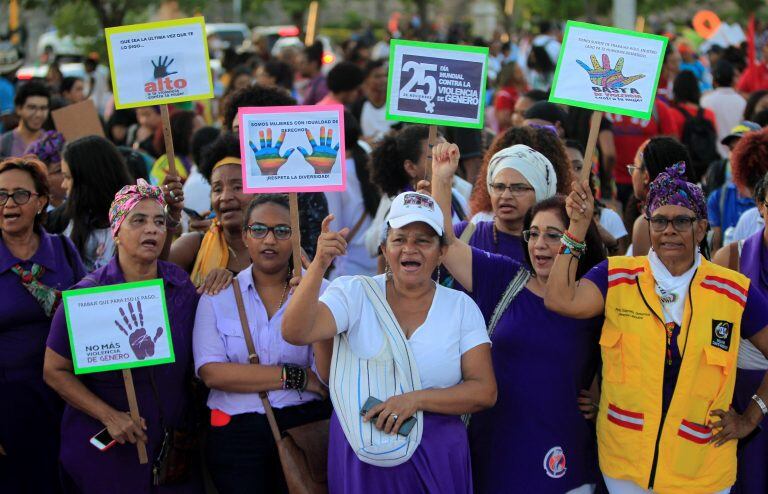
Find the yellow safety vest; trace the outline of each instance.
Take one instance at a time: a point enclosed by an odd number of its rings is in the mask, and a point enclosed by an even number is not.
[[[603,364],[603,383],[597,425],[599,461],[602,472],[609,477],[628,480],[659,493],[710,494],[732,486],[736,478],[736,440],[717,448],[708,442],[714,433],[707,425],[710,411],[717,409],[729,410],[734,389],[741,320],[750,283],[747,277],[709,262],[703,259],[691,282],[686,299],[682,326],[677,341],[682,360],[675,390],[665,417],[662,417],[662,393],[666,354],[666,334],[661,304],[647,257],[610,257],[609,263],[605,318],[600,341]]]

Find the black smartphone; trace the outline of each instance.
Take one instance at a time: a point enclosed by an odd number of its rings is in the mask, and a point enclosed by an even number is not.
[[[184,207],[183,206],[182,210],[193,219],[196,220],[204,220],[205,218],[196,211],[190,208]]]
[[[398,431],[398,434],[404,436],[408,436],[411,431],[416,423],[416,417],[410,417],[403,423]],[[366,401],[360,411],[361,415],[365,415],[374,407],[383,402],[375,397],[370,396]],[[378,417],[378,414],[371,419],[375,421]]]

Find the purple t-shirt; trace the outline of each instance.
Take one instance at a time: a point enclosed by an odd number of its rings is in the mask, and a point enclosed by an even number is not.
[[[147,423],[147,450],[150,462],[144,465],[139,464],[135,445],[128,443],[114,446],[104,453],[89,444],[89,439],[104,427],[103,423],[67,404],[61,424],[61,460],[63,468],[83,492],[112,492],[118,478],[122,492],[152,492],[152,459],[156,458],[162,444],[163,434],[160,415],[166,427],[184,427],[188,403],[187,389],[192,375],[192,332],[198,296],[188,274],[174,264],[158,260],[158,278],[163,279],[175,359],[174,363],[131,369],[140,413]],[[128,403],[121,371],[109,371],[77,376],[89,390],[116,410],[128,411]],[[125,279],[116,256],[107,265],[86,276],[75,288],[81,288],[125,283]],[[60,306],[54,317],[47,343],[48,347],[65,358],[72,359],[64,311]],[[155,398],[151,377],[153,377],[160,401]],[[104,331],[120,331],[115,327],[105,327]],[[190,492],[182,488],[179,493]]]
[[[741,328],[741,338],[750,338],[768,325],[768,301],[765,295],[751,283],[748,290],[747,301],[742,315]],[[677,340],[681,330],[680,325],[669,323],[672,330],[669,347],[671,359],[665,359],[665,368],[662,395],[662,410],[667,411],[673,397],[677,379],[682,362],[682,358]],[[584,277],[596,285],[601,292],[604,300],[607,296],[608,286],[608,260],[605,260],[592,268]]]
[[[493,408],[473,415],[469,430],[475,490],[479,492],[506,492],[510,481],[541,494],[560,494],[588,483],[595,483],[599,475],[593,429],[580,413],[577,406],[578,391],[589,388],[597,370],[599,351],[598,340],[603,317],[583,320],[567,318],[548,310],[539,296],[524,288],[515,298],[500,319],[492,336],[492,360],[498,388],[498,400]],[[473,297],[488,322],[509,283],[523,266],[517,261],[473,248]]]
[[[484,221],[476,223],[476,228],[471,237],[468,243],[472,247],[489,252],[506,256],[523,264],[527,264],[522,239],[521,237],[498,231],[497,236],[498,243],[494,242],[493,227],[493,222],[489,221]],[[468,224],[466,220],[454,225],[454,231],[457,238],[461,236]]]

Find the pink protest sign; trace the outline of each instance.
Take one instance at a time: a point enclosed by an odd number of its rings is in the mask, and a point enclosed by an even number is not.
[[[238,116],[244,190],[249,193],[323,192],[330,191],[343,191],[346,186],[346,177],[343,105],[319,105],[314,106],[262,107],[240,108]]]

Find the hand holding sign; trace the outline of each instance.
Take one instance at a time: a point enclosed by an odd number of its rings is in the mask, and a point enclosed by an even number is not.
[[[321,125],[320,132],[320,145],[316,142],[310,130],[306,128],[306,134],[312,149],[311,154],[301,146],[297,148],[301,153],[309,164],[313,167],[316,174],[329,174],[336,160],[339,148],[338,142],[334,147],[330,147],[332,143],[333,129],[328,129],[327,137],[325,127]]]
[[[614,68],[611,68],[608,54],[602,54],[602,67],[599,63],[595,55],[591,55],[592,68],[581,60],[577,60],[577,63],[586,70],[592,83],[603,88],[618,88],[626,86],[646,76],[643,74],[636,75],[629,77],[625,77],[622,73],[624,62],[624,57],[619,58]]]
[[[281,133],[274,145],[272,141],[272,131],[270,127],[266,131],[266,139],[263,131],[259,131],[259,138],[261,149],[257,148],[253,142],[249,141],[250,148],[252,149],[257,164],[260,170],[262,175],[276,175],[280,167],[288,160],[289,156],[293,153],[294,149],[290,148],[281,156],[279,151],[282,146],[286,135],[285,130]]]
[[[128,302],[128,311],[134,324],[131,324],[125,311],[122,307],[119,310],[125,324],[125,328],[115,319],[115,323],[119,330],[128,336],[130,345],[135,356],[140,360],[153,356],[155,352],[155,344],[163,333],[162,327],[157,328],[154,338],[151,338],[144,327],[144,319],[141,306],[141,302],[137,302],[138,321],[132,303]]]

